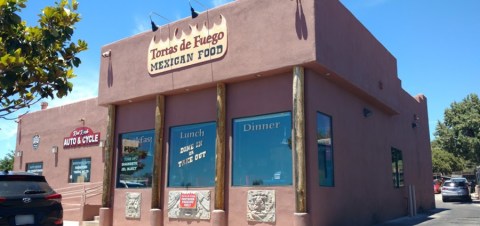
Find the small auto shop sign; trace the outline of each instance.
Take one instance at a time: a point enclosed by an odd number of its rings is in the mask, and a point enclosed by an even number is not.
[[[64,140],[64,148],[70,148],[82,146],[97,145],[99,144],[100,138],[100,134],[98,131],[97,133],[93,132],[93,130],[88,127],[79,127],[81,128],[77,128],[71,132],[69,137],[65,137]]]

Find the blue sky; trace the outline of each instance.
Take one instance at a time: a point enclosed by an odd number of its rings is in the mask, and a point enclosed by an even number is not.
[[[464,0],[460,1],[442,0],[340,0],[364,25],[397,59],[399,77],[405,90],[413,96],[420,93],[426,95],[428,102],[430,134],[433,134],[437,120],[443,120],[443,112],[454,101],[460,101],[471,93],[480,94],[480,0]],[[188,0],[164,1],[142,0],[130,2],[108,0],[96,1],[79,0],[79,12],[83,19],[77,24],[74,39],[86,40],[90,49],[81,54],[82,64],[76,70],[77,78],[73,79],[74,91],[67,97],[62,99],[48,100],[50,108],[97,96],[100,58],[100,50],[102,46],[150,29],[149,13],[153,11],[174,21],[190,16]],[[15,149],[16,122],[0,120],[0,159],[8,152]],[[53,5],[54,0],[30,1],[20,15],[30,25],[34,25],[42,8],[48,5]],[[204,11],[205,7],[210,8],[231,2],[230,0],[201,0],[202,5],[192,0],[192,4],[197,11]],[[152,17],[159,26],[167,22],[156,16]],[[33,106],[30,111],[40,110],[40,106]]]

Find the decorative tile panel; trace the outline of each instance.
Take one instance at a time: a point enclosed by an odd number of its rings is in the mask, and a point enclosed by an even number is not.
[[[140,219],[141,207],[141,193],[127,193],[126,196],[125,217],[127,218],[136,219]]]
[[[276,211],[275,207],[276,203],[275,198],[275,190],[249,190],[247,197],[247,217],[248,221],[259,222],[266,222],[270,223],[275,222],[275,215]]]

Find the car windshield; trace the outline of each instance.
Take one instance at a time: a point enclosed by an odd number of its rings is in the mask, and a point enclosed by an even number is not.
[[[444,186],[447,187],[463,187],[467,184],[466,183],[465,181],[449,181],[445,182]]]
[[[10,196],[15,195],[34,194],[52,193],[52,189],[43,178],[40,177],[40,179],[29,177],[16,177],[10,178],[0,177],[0,196]]]

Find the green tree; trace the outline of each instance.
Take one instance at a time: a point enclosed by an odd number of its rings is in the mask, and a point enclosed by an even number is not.
[[[458,171],[462,171],[464,167],[464,160],[460,158],[454,156],[453,154],[446,151],[438,147],[433,147],[432,145],[432,164],[433,172],[436,173],[440,173],[443,175],[448,175],[454,172]]]
[[[470,94],[459,103],[453,102],[449,108],[444,111],[444,122],[438,122],[435,133],[435,141],[441,149],[453,154],[455,157],[459,157],[467,161],[476,165],[480,165],[480,102],[479,97],[475,94]]]
[[[27,26],[18,14],[26,5],[26,0],[0,0],[0,118],[7,119],[7,116],[21,109],[29,107],[44,98],[62,98],[72,91],[73,84],[68,80],[75,77],[73,68],[78,67],[81,61],[76,55],[87,49],[87,43],[79,39],[76,43],[71,41],[75,24],[80,21],[80,16],[76,11],[79,4],[75,1],[61,0],[54,5],[45,7],[39,17],[38,26]]]
[[[14,158],[14,152],[12,149],[10,152],[5,155],[3,159],[0,159],[0,171],[9,170],[13,170]]]

